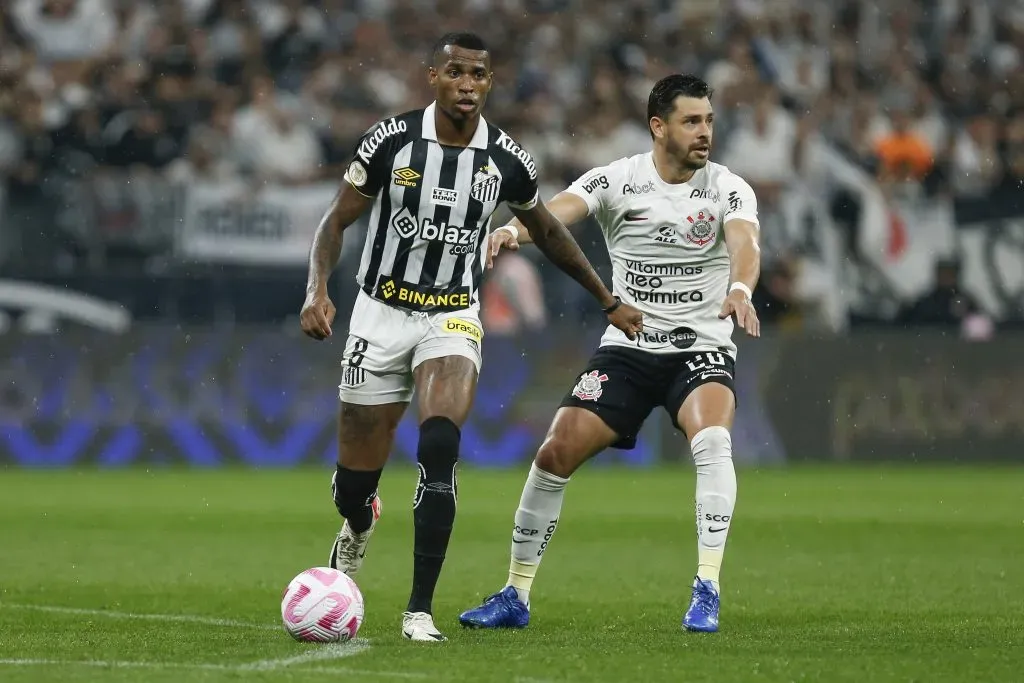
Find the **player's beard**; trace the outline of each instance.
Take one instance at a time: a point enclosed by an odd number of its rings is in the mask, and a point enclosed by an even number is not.
[[[708,162],[710,156],[703,158],[697,157],[692,149],[688,146],[684,148],[673,141],[667,141],[666,150],[672,158],[679,159],[682,167],[689,170],[698,170],[704,168]]]

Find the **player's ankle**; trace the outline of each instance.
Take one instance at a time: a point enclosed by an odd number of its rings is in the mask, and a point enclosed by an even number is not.
[[[506,587],[512,587],[516,592],[518,600],[528,607],[529,603],[530,589],[518,587],[510,582],[506,584]]]

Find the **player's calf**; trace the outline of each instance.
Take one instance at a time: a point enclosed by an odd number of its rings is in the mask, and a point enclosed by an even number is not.
[[[697,472],[695,497],[698,544],[698,577],[703,580],[711,581],[716,591],[719,590],[719,578],[726,543],[735,505],[737,490],[737,481],[732,455],[731,435],[724,426],[712,426],[701,430],[692,438],[691,447]]]
[[[698,567],[692,590],[690,604],[683,618],[683,627],[690,631],[717,632],[719,627],[720,590],[719,578],[727,537],[735,506],[737,486],[732,454],[731,434],[724,426],[709,426],[697,432],[691,442],[691,449],[697,471],[696,496],[696,520],[698,540]]]
[[[505,588],[487,598],[480,606],[463,612],[460,616],[460,624],[473,628],[522,628],[529,624],[529,594],[542,557],[556,530],[568,479],[541,470],[539,457],[531,467],[514,520],[509,577]]]
[[[431,613],[434,592],[444,560],[456,515],[457,497],[456,471],[461,435],[458,426],[447,417],[430,417],[421,424],[417,456],[419,468],[419,478],[414,500],[414,560],[413,585],[408,607],[408,613]]]
[[[352,576],[358,572],[364,559],[367,545],[381,511],[381,503],[376,491],[382,470],[364,471],[351,470],[339,464],[332,480],[332,493],[336,507],[345,521],[333,544],[329,559],[329,566]]]

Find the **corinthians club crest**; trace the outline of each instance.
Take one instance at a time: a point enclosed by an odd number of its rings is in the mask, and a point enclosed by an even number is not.
[[[699,247],[703,247],[715,239],[717,231],[714,223],[716,219],[714,215],[707,209],[699,211],[696,215],[687,216],[686,220],[690,226],[689,230],[684,234],[684,240],[689,243]]]
[[[581,400],[596,401],[603,393],[602,383],[608,380],[608,376],[596,370],[583,374],[572,392],[573,396]]]

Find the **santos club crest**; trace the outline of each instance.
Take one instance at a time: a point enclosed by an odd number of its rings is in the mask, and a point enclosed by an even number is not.
[[[500,187],[500,178],[489,173],[489,169],[484,168],[474,174],[470,193],[472,198],[482,203],[497,201]]]
[[[714,223],[716,219],[709,209],[699,211],[695,216],[687,216],[686,220],[691,226],[684,236],[684,240],[689,243],[697,246],[702,247],[714,240],[717,232]]]
[[[583,374],[573,390],[572,395],[581,400],[596,401],[603,393],[602,384],[610,378],[596,369],[590,372]]]

